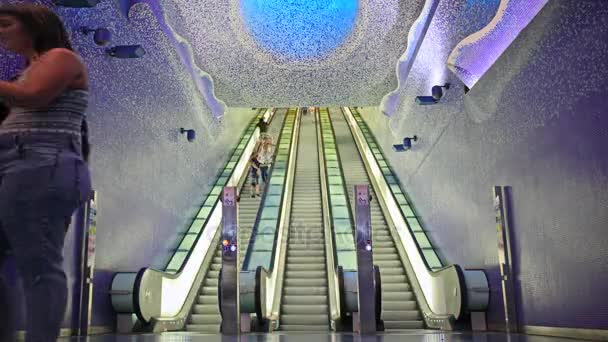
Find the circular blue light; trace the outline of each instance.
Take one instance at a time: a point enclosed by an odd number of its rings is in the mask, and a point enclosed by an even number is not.
[[[357,14],[358,0],[241,0],[241,14],[250,33],[261,45],[272,53],[281,55],[293,60],[306,60],[321,56],[340,46],[353,29]]]

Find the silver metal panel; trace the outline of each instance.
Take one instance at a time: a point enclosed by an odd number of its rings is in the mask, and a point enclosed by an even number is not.
[[[490,290],[487,278],[483,270],[465,270],[463,272],[465,279],[467,295],[467,300],[466,307],[468,311],[486,311],[489,303]]]
[[[113,309],[118,313],[131,313],[135,312],[133,294],[133,287],[138,273],[135,272],[131,273],[117,273],[114,277],[112,281],[110,295],[111,293],[111,301]]]
[[[239,278],[238,265],[238,220],[237,197],[237,191],[236,187],[225,187],[223,191],[222,202],[222,231],[221,235],[222,253],[221,283],[220,294],[220,301],[222,317],[221,330],[223,334],[232,335],[239,334],[240,317],[239,312],[239,289],[238,282]]]
[[[503,298],[506,332],[518,332],[514,293],[512,270],[511,250],[510,241],[510,235],[508,215],[507,196],[505,187],[496,185],[493,189],[494,201],[494,207],[496,219],[496,224],[498,244],[498,250],[499,266],[502,278],[501,282]]]
[[[371,222],[370,199],[369,185],[355,185],[355,193],[356,243],[358,274],[358,303],[360,323],[360,334],[376,333],[375,304],[374,268],[373,263]]]
[[[97,193],[93,191],[90,198],[78,212],[78,231],[81,239],[78,246],[81,248],[80,261],[78,299],[78,317],[77,328],[79,336],[85,336],[89,334],[89,328],[91,324],[92,308],[93,286],[94,267],[96,244],[97,210]]]

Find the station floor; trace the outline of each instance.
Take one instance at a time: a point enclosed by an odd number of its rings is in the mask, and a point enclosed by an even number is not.
[[[561,342],[576,341],[572,339],[539,336],[496,333],[478,333],[442,332],[421,330],[417,331],[382,333],[369,336],[362,336],[354,334],[318,333],[286,333],[276,332],[269,334],[250,334],[238,336],[223,336],[219,334],[207,334],[183,332],[156,334],[130,335],[105,335],[86,337],[57,339],[62,342],[82,341],[101,342],[125,342],[129,341],[146,342],[187,342],[191,341],[220,342],[373,342],[397,342],[401,341],[408,342],[465,342]]]

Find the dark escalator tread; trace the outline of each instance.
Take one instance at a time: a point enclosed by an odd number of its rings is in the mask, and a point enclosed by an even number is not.
[[[287,250],[285,274],[281,305],[280,330],[289,331],[329,331],[329,312],[327,296],[328,290],[325,250],[325,239],[322,214],[320,183],[318,159],[314,157],[316,153],[316,128],[312,120],[303,117],[301,128],[292,205]]]

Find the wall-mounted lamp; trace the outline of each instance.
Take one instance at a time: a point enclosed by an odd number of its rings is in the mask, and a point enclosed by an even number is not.
[[[100,1],[101,0],[54,0],[54,4],[58,6],[64,7],[79,8],[91,8],[96,6]]]
[[[106,49],[106,52],[109,56],[117,58],[139,58],[145,55],[145,50],[139,45],[125,45],[123,46],[115,46],[111,48]]]
[[[405,137],[402,144],[397,144],[393,145],[393,150],[396,152],[404,152],[411,149],[412,145],[412,141],[416,142],[417,140],[417,136],[415,135],[412,137]]]
[[[187,139],[189,142],[193,142],[196,138],[196,133],[194,129],[190,129],[180,128],[180,133],[182,134],[186,134]]]
[[[79,28],[79,30],[82,34],[87,35],[91,33],[93,33],[93,38],[95,43],[100,46],[107,45],[110,41],[112,37],[112,36],[111,32],[107,29],[103,28],[98,28],[94,29],[89,27],[84,26]]]
[[[440,99],[441,99],[443,95],[443,91],[442,88],[449,89],[450,85],[451,84],[447,83],[446,84],[442,86],[436,85],[432,87],[432,96],[417,96],[416,99],[416,103],[420,105],[430,105],[438,103]]]

